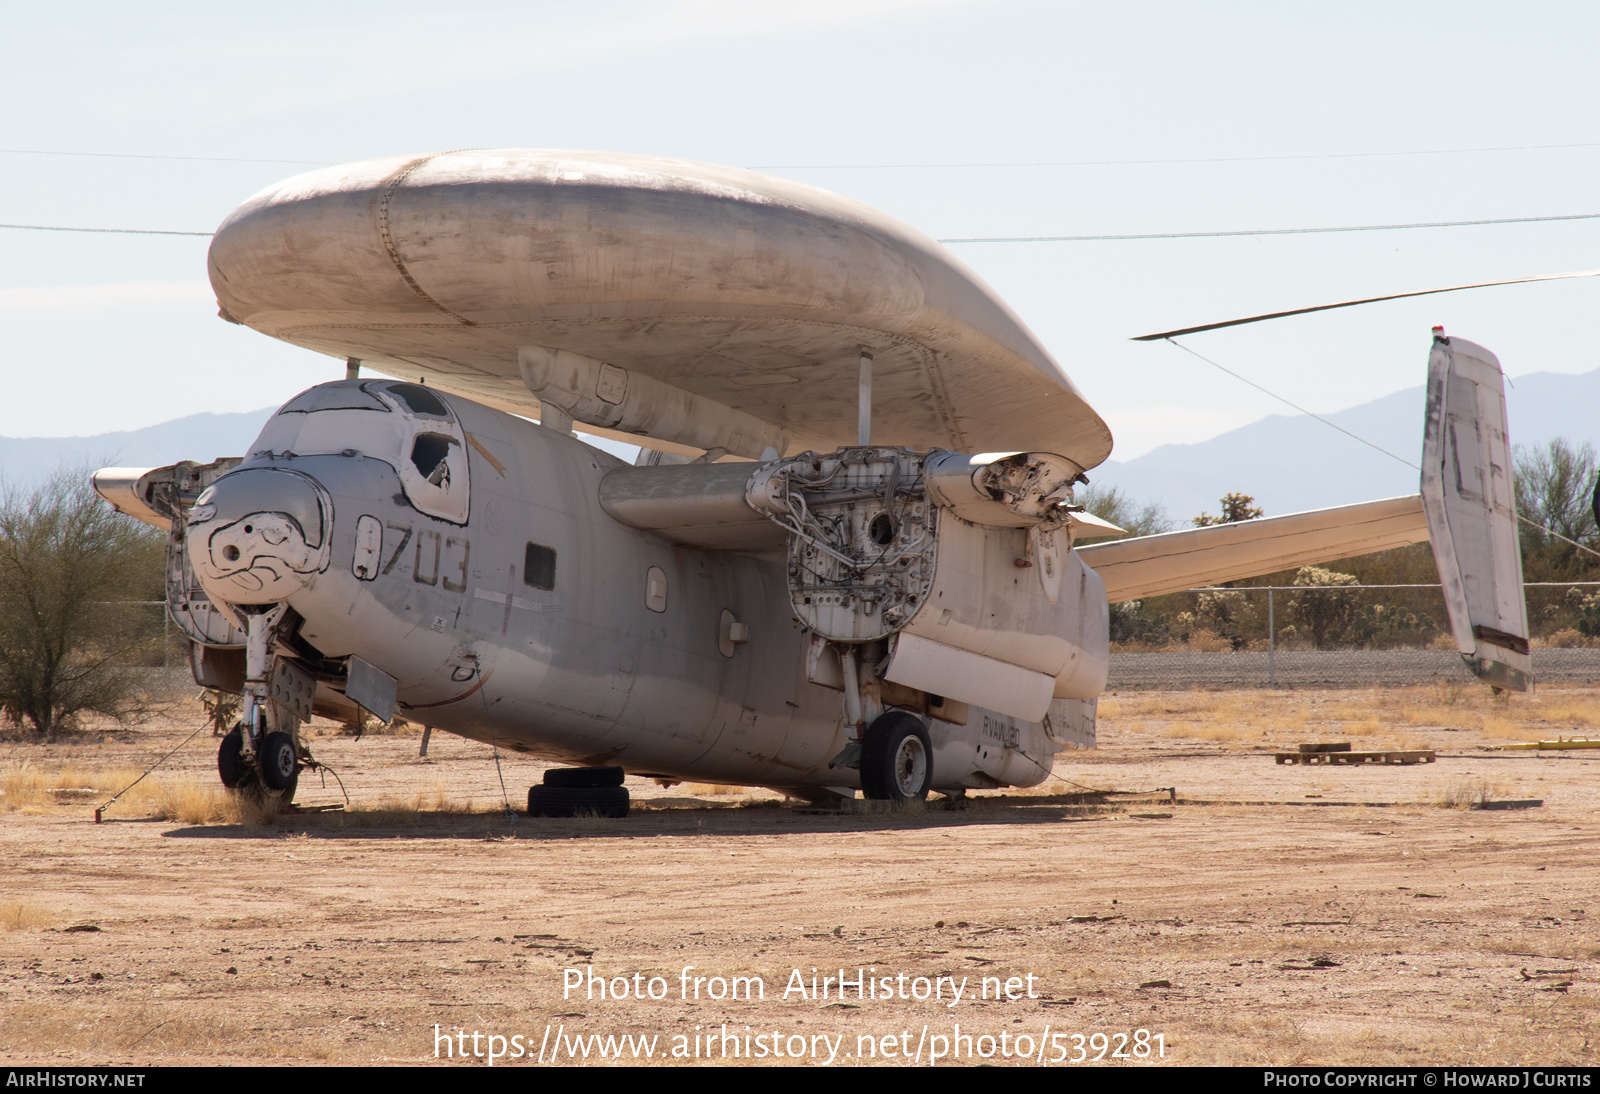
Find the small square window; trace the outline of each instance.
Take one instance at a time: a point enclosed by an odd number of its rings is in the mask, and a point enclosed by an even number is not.
[[[650,566],[647,571],[645,604],[651,612],[661,613],[666,611],[667,605],[667,580],[664,572],[660,567]]]
[[[553,590],[556,570],[556,554],[554,549],[528,542],[525,554],[524,571],[524,583],[531,587],[544,590]]]

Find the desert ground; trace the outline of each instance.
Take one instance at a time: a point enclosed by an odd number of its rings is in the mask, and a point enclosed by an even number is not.
[[[1102,700],[1099,749],[1062,755],[1047,785],[894,811],[823,812],[760,790],[628,780],[637,807],[626,820],[509,816],[490,748],[437,734],[423,759],[415,731],[353,738],[331,723],[314,723],[313,751],[342,779],[348,808],[267,816],[229,799],[215,782],[215,741],[190,697],[139,727],[88,726],[44,744],[14,736],[0,744],[0,1054],[7,1064],[111,1065],[269,1063],[520,1065],[560,1063],[775,1064],[1593,1064],[1600,1033],[1600,751],[1493,751],[1493,744],[1600,732],[1600,689],[1554,688],[1502,702],[1468,683],[1386,691],[1128,691]],[[1350,741],[1355,749],[1435,748],[1433,764],[1354,767],[1277,765],[1273,752],[1319,741]],[[542,765],[502,754],[506,794],[516,807]],[[299,806],[345,806],[338,781],[302,775]],[[172,748],[178,753],[93,822],[93,810]],[[1536,808],[1473,807],[1538,799]]]

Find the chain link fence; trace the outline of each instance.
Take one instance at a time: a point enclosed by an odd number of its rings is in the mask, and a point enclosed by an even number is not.
[[[1471,680],[1451,637],[1440,585],[1324,585],[1204,588],[1111,606],[1112,651],[1107,691],[1207,687],[1326,688],[1396,687]],[[1536,683],[1600,684],[1600,582],[1528,583],[1525,588],[1533,640],[1532,662]]]

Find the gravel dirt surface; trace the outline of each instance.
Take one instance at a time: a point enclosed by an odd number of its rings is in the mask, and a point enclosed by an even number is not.
[[[106,793],[28,785],[131,777],[201,724],[191,702],[142,727],[0,744],[8,791],[0,800],[0,1055],[7,1064],[450,1063],[585,1063],[788,1063],[1115,1064],[1593,1064],[1600,1016],[1600,752],[1496,752],[1486,746],[1600,725],[1600,691],[1551,689],[1501,705],[1460,689],[1360,692],[1144,692],[1103,701],[1099,750],[1064,755],[1046,787],[897,812],[817,812],[765,792],[627,781],[637,806],[626,820],[507,818],[490,749],[442,735],[420,759],[417,735],[350,737],[319,721],[312,747],[351,792],[350,811],[284,814],[258,823],[172,820],[147,785],[91,821]],[[1278,766],[1273,750],[1320,740],[1352,740],[1355,748],[1434,747],[1437,763],[1378,767]],[[215,740],[203,731],[154,776],[169,794],[213,795]],[[501,757],[514,806],[543,768],[520,757]],[[304,775],[300,804],[342,804],[335,782]],[[1471,810],[1482,799],[1542,799],[1535,809]],[[1142,796],[1077,798],[1086,791],[1159,791]],[[743,999],[759,977],[765,999]],[[860,999],[858,969],[873,983]]]

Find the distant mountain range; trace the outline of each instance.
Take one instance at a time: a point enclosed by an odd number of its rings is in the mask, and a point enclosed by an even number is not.
[[[14,487],[28,488],[44,480],[59,467],[86,467],[91,470],[106,466],[155,467],[186,459],[205,463],[219,457],[241,455],[276,407],[249,412],[221,414],[201,413],[136,430],[115,432],[83,437],[45,438],[0,438],[0,480]]]
[[[1268,516],[1416,492],[1418,472],[1310,417],[1274,415],[1200,443],[1162,446],[1127,462],[1109,461],[1089,473],[1095,485],[1119,487],[1139,503],[1158,502],[1176,522],[1184,522],[1203,511],[1218,513],[1221,495],[1234,491],[1251,494]],[[157,466],[186,458],[202,462],[226,455],[241,455],[274,408],[245,413],[193,415],[142,429],[85,437],[0,439],[0,479],[17,486],[31,486],[60,466]],[[1517,378],[1507,391],[1512,442],[1539,446],[1558,436],[1600,445],[1600,369],[1582,375],[1537,373]],[[1325,417],[1343,428],[1409,461],[1419,460],[1425,391],[1418,386]]]
[[[1108,461],[1088,474],[1095,486],[1115,486],[1140,503],[1155,502],[1165,507],[1170,517],[1183,524],[1203,511],[1219,513],[1219,499],[1229,491],[1252,495],[1269,516],[1417,492],[1419,472],[1306,415],[1274,415],[1200,443],[1162,446],[1127,462]],[[1584,374],[1537,373],[1518,377],[1507,388],[1509,427],[1513,444],[1542,445],[1557,437],[1600,445],[1600,369]],[[1418,386],[1324,417],[1346,430],[1412,463],[1419,463],[1423,431],[1424,389]]]

